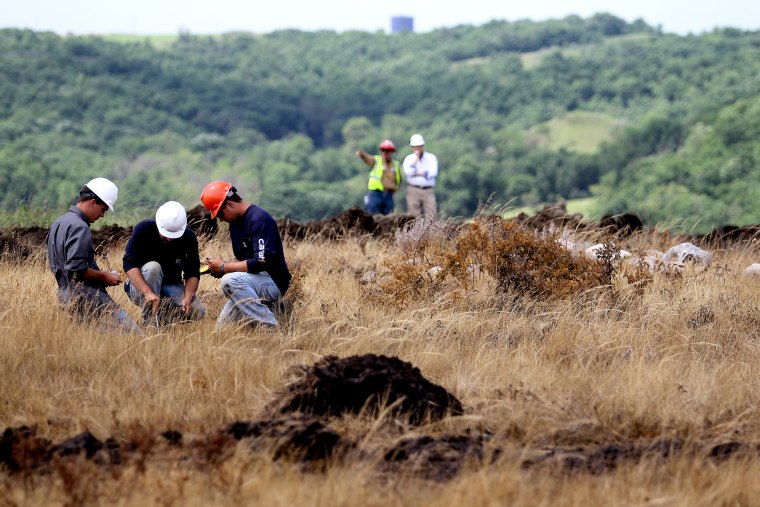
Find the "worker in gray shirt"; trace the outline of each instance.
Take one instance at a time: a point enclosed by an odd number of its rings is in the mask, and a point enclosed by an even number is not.
[[[119,275],[113,272],[100,270],[95,260],[90,224],[103,217],[107,210],[112,210],[118,195],[118,189],[114,183],[104,178],[95,178],[82,187],[77,203],[51,225],[47,239],[48,261],[58,285],[58,298],[60,303],[81,321],[101,321],[104,327],[111,330],[126,332],[139,332],[139,328],[129,316],[110,296],[106,291],[106,287],[118,285],[121,281]]]

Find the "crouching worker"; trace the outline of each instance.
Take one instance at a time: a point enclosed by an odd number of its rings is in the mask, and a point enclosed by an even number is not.
[[[289,286],[291,278],[285,259],[281,240],[276,222],[264,209],[242,199],[230,182],[216,181],[206,186],[201,196],[202,203],[211,213],[211,217],[229,223],[229,231],[235,260],[225,261],[220,258],[206,258],[212,276],[221,277],[221,288],[224,295],[229,298],[218,317],[217,326],[240,323],[278,327],[278,321],[270,308],[283,297]]]
[[[139,328],[129,316],[111,297],[106,291],[106,287],[115,286],[121,283],[120,277],[114,272],[100,270],[95,260],[93,243],[90,225],[104,216],[107,210],[113,210],[119,190],[114,183],[104,178],[95,178],[82,187],[77,203],[51,225],[47,238],[48,262],[58,284],[57,296],[60,303],[81,322],[94,322],[100,324],[105,330],[125,332],[139,332]]]
[[[205,308],[195,295],[199,284],[200,266],[197,237],[187,226],[187,217],[185,209],[179,202],[169,201],[158,208],[154,219],[146,219],[136,224],[128,242],[123,259],[123,268],[128,278],[124,288],[131,301],[142,308],[143,324],[166,325],[176,321],[196,320],[205,316]]]

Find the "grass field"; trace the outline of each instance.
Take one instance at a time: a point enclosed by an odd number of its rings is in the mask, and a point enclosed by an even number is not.
[[[123,462],[106,464],[82,454],[57,457],[41,468],[12,472],[0,463],[0,497],[5,505],[238,505],[242,504],[331,506],[350,505],[753,505],[760,496],[758,443],[760,439],[760,320],[756,312],[760,289],[740,273],[760,256],[755,244],[715,250],[713,266],[705,270],[688,269],[679,275],[614,276],[611,284],[558,299],[503,292],[487,270],[472,270],[470,278],[426,279],[428,267],[454,250],[451,240],[439,235],[414,243],[357,238],[333,242],[308,241],[284,244],[291,266],[301,265],[293,318],[276,332],[243,328],[214,331],[214,317],[223,303],[216,279],[203,277],[199,294],[210,312],[205,320],[139,336],[103,333],[93,326],[81,326],[56,307],[53,276],[46,270],[43,252],[23,262],[6,257],[0,260],[1,339],[0,344],[0,424],[4,427],[32,426],[39,435],[56,443],[86,429],[98,438],[132,443]],[[396,356],[417,366],[426,378],[450,391],[464,404],[464,413],[418,426],[382,411],[326,419],[322,422],[355,444],[345,457],[329,459],[321,468],[309,469],[251,445],[251,440],[224,441],[218,430],[234,421],[268,418],[266,405],[287,384],[293,365],[309,365],[328,355],[347,356],[366,353]],[[448,448],[390,463],[386,449],[404,439],[423,436]],[[426,468],[456,463],[456,442],[482,442],[482,452],[465,460],[460,470],[443,480],[425,478]],[[633,252],[667,248],[679,238],[646,234],[619,242]],[[231,255],[225,237],[201,243],[202,255]],[[121,248],[100,253],[101,266],[120,266]],[[183,444],[173,447],[157,435],[170,428],[183,434]],[[138,312],[118,286],[109,291],[135,318]]]
[[[594,153],[603,141],[611,140],[625,124],[621,121],[605,114],[582,111],[573,111],[562,116],[553,118],[547,122],[534,126],[527,131],[525,136],[528,143],[548,150],[558,150],[562,148],[572,151],[583,153]]]
[[[637,33],[607,38],[600,44],[576,44],[559,47],[552,47],[541,49],[536,51],[520,53],[520,55],[524,68],[528,70],[538,67],[547,56],[554,53],[559,53],[566,58],[575,58],[580,56],[586,52],[592,51],[603,46],[607,46],[624,43],[641,39],[651,38],[651,34],[641,33]]]

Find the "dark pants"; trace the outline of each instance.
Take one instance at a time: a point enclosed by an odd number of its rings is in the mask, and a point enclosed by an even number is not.
[[[366,202],[366,208],[368,212],[375,214],[379,213],[380,214],[387,215],[393,212],[394,207],[393,192],[385,191],[372,190],[368,192]]]
[[[131,318],[111,297],[104,289],[77,283],[66,289],[59,289],[57,294],[60,304],[76,318],[81,322],[86,323],[95,322],[101,324],[103,328],[109,331],[124,332],[140,332],[138,326]]]

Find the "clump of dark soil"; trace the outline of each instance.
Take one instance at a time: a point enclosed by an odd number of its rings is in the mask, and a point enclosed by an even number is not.
[[[623,462],[637,463],[645,458],[652,459],[665,459],[681,452],[684,447],[684,441],[679,439],[672,440],[658,440],[648,443],[626,444],[607,444],[594,448],[552,448],[545,450],[542,455],[523,461],[521,466],[526,469],[541,465],[553,465],[570,472],[585,472],[597,474],[614,470]]]
[[[320,417],[339,416],[348,413],[356,414],[363,410],[376,412],[384,406],[390,406],[393,414],[406,415],[412,424],[420,424],[427,420],[439,420],[449,413],[455,415],[464,413],[461,402],[442,387],[430,382],[422,376],[419,369],[397,358],[369,354],[342,358],[328,356],[311,366],[300,366],[295,371],[300,377],[286,388],[268,407],[276,413],[283,414],[299,412]]]
[[[6,467],[11,472],[33,469],[46,461],[49,454],[49,449],[51,445],[51,441],[37,436],[36,429],[25,426],[15,428],[6,428],[0,438],[0,464]]]
[[[713,245],[723,247],[729,246],[732,244],[743,242],[750,242],[760,238],[760,225],[752,225],[741,227],[730,225],[725,225],[716,228],[706,234],[697,236],[693,239],[697,244],[708,245]]]
[[[565,227],[575,229],[583,229],[588,225],[580,214],[569,214],[564,204],[544,206],[542,209],[533,215],[529,215],[525,213],[521,213],[513,219],[519,223],[535,229],[541,229],[553,225],[560,227]]]
[[[372,460],[383,473],[415,477],[424,480],[447,481],[470,466],[488,465],[507,456],[506,450],[494,444],[490,433],[429,435],[405,437],[380,452],[364,449],[315,417],[299,415],[255,421],[237,421],[183,447],[181,432],[171,430],[155,435],[149,432],[141,435],[142,444],[110,438],[101,441],[87,430],[55,444],[37,434],[36,427],[6,428],[0,437],[0,472],[25,477],[31,474],[46,474],[60,469],[60,463],[66,463],[65,469],[74,473],[86,461],[106,469],[132,463],[139,467],[148,454],[172,452],[173,448],[182,453],[173,456],[196,466],[216,466],[229,457],[235,441],[248,440],[253,452],[270,453],[272,459],[296,463],[305,470],[322,471],[331,463],[346,460]],[[544,447],[537,449],[520,447],[511,459],[519,459],[522,468],[577,473],[603,474],[611,472],[626,464],[660,463],[677,456],[685,456],[696,461],[709,461],[719,465],[730,459],[757,459],[760,455],[760,445],[753,443],[730,441],[716,444],[696,441],[687,442],[679,438],[573,447]],[[153,446],[158,436],[166,442],[165,446]]]
[[[403,439],[386,452],[383,457],[385,470],[389,472],[401,473],[429,480],[442,481],[448,480],[455,476],[467,462],[482,463],[485,455],[483,438],[466,435],[444,435],[436,437],[428,435]]]
[[[297,240],[316,238],[329,239],[336,239],[366,235],[370,235],[377,238],[393,238],[395,231],[400,229],[416,218],[410,215],[400,215],[396,214],[385,216],[372,214],[359,208],[351,208],[331,217],[320,220],[311,221],[303,225],[288,219],[282,219],[278,221],[278,227],[282,237]]]
[[[37,430],[33,427],[22,426],[17,428],[6,428],[0,439],[0,465],[4,465],[10,472],[29,471],[34,470],[49,463],[54,457],[82,456],[99,464],[120,464],[122,460],[122,446],[114,438],[109,438],[104,441],[98,439],[87,430],[56,444],[47,439],[37,436]]]
[[[249,438],[253,440],[251,446],[254,451],[270,451],[274,460],[284,459],[297,462],[306,463],[322,462],[338,453],[346,450],[353,445],[347,442],[334,430],[324,425],[316,418],[293,416],[253,422],[237,421],[227,426],[226,433],[238,440]]]
[[[623,237],[629,236],[635,232],[644,229],[644,224],[641,218],[636,213],[623,213],[616,215],[605,215],[599,222],[598,227],[611,234]]]
[[[168,430],[161,433],[161,435],[170,445],[175,446],[182,446],[183,436],[181,432],[174,430]]]

